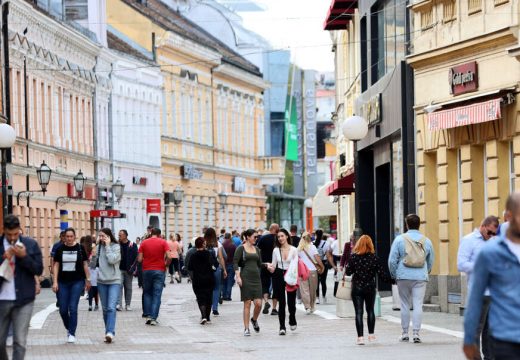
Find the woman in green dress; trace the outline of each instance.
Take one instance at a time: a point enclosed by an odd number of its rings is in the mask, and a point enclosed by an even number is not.
[[[241,290],[241,299],[244,303],[243,317],[244,327],[244,336],[250,336],[249,321],[252,323],[254,331],[258,333],[260,329],[257,321],[261,310],[262,298],[262,289],[260,275],[261,267],[265,266],[261,261],[261,257],[260,250],[255,247],[256,237],[256,230],[250,229],[244,232],[245,242],[237,248],[234,255],[234,268],[236,276],[236,281]],[[253,317],[250,318],[250,312],[251,302],[254,302],[254,308]]]

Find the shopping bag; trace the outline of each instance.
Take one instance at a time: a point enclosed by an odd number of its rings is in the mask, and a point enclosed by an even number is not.
[[[5,259],[0,266],[0,278],[1,278],[5,281],[12,281],[14,277],[14,266],[12,266],[9,260]]]
[[[297,284],[298,280],[298,257],[294,257],[296,258],[292,259],[290,264],[287,270],[284,275],[284,279],[286,284],[293,286]]]
[[[336,298],[344,300],[351,300],[352,285],[351,281],[351,277],[345,277],[339,282],[336,297]]]

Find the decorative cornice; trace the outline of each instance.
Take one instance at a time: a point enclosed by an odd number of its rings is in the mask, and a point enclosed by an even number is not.
[[[224,75],[231,78],[240,83],[244,84],[245,86],[256,87],[259,92],[263,91],[271,86],[262,77],[253,75],[248,72],[231,65],[226,64],[222,64],[215,68],[213,73]],[[221,84],[225,86],[227,85],[215,78],[215,84]]]

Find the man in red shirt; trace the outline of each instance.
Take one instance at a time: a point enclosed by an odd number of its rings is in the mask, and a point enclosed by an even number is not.
[[[159,236],[162,234],[160,229],[154,228],[151,233],[151,237],[142,242],[139,248],[138,261],[142,263],[143,273],[143,315],[146,319],[146,324],[154,326],[158,324],[157,319],[161,302],[161,298],[165,279],[165,272],[167,267],[171,261],[171,256],[167,242]]]

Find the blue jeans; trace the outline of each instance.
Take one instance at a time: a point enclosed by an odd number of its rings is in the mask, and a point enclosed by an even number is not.
[[[212,303],[212,310],[217,311],[218,309],[219,302],[220,296],[220,292],[222,281],[222,268],[219,266],[215,272],[214,271],[215,286],[213,290]]]
[[[110,333],[115,335],[116,315],[116,308],[120,292],[120,284],[104,284],[98,283],[98,290],[101,302],[103,313],[103,318],[105,326],[105,333]]]
[[[143,272],[143,316],[155,320],[158,318],[159,310],[161,303],[161,298],[164,285],[165,277],[165,272],[157,270],[147,270]]]
[[[59,310],[63,323],[69,334],[75,336],[77,325],[78,308],[79,300],[85,286],[85,280],[78,280],[80,281],[66,282],[58,282],[58,288]]]
[[[230,299],[232,294],[232,288],[235,282],[235,273],[234,269],[233,264],[228,264],[226,267],[227,274],[228,274],[227,278],[223,280],[223,289],[222,294],[223,292],[223,298],[228,299]]]
[[[13,330],[13,360],[20,360],[24,359],[26,350],[26,343],[34,302],[31,302],[22,306],[16,306],[14,301],[0,300],[0,359],[8,359],[6,347],[6,340],[8,335],[8,331],[11,323]]]

